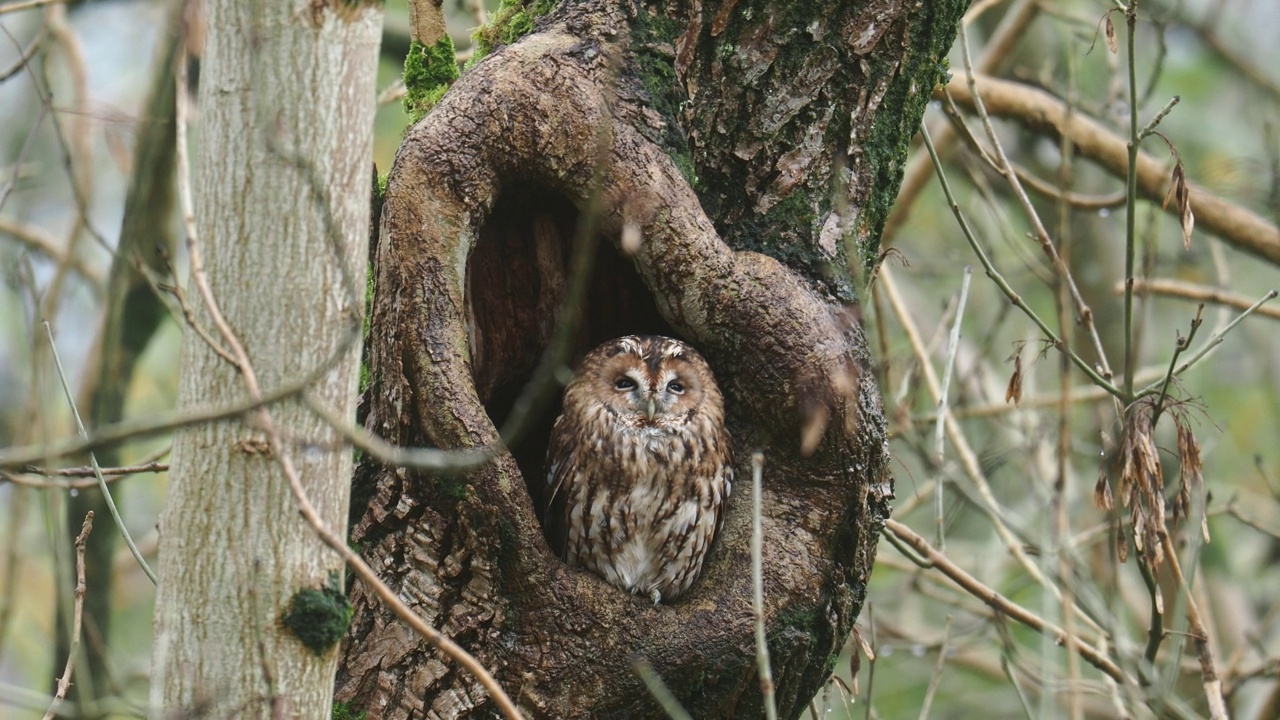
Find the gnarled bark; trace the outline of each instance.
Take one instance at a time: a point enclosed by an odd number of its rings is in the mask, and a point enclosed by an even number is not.
[[[588,221],[603,240],[574,349],[628,332],[667,332],[691,342],[708,358],[724,390],[742,478],[749,478],[749,450],[765,450],[765,610],[781,715],[796,716],[823,682],[862,604],[878,533],[891,498],[879,398],[842,270],[815,275],[847,258],[840,230],[873,239],[885,215],[868,209],[898,176],[830,137],[864,137],[888,88],[935,81],[933,52],[946,51],[909,32],[921,10],[910,5],[816,6],[789,18],[767,3],[682,4],[659,23],[656,9],[601,1],[561,5],[530,36],[482,61],[406,136],[389,179],[377,256],[366,427],[399,444],[458,448],[498,444],[500,426],[556,328],[551,312],[566,298],[574,227]],[[542,456],[555,407],[536,412],[531,430],[487,466],[464,474],[432,477],[365,461],[357,473],[355,497],[366,508],[351,532],[365,557],[417,611],[480,658],[531,717],[644,717],[659,712],[630,666],[636,654],[646,657],[695,717],[748,717],[762,713],[753,642],[749,561],[749,499],[740,486],[702,578],[682,601],[658,607],[564,566],[548,551],[530,495],[542,485]],[[401,625],[358,583],[351,592],[356,611],[336,695],[374,718],[451,717],[492,712],[480,686]],[[832,201],[830,177],[841,170],[835,158],[854,155],[852,182]],[[790,104],[777,102],[793,62],[810,71]],[[927,77],[897,78],[909,50],[929,57]],[[907,118],[881,118],[882,125],[914,129],[923,101],[913,94]],[[721,127],[772,106],[768,127]],[[863,91],[846,83],[866,66],[886,74]],[[824,34],[813,60],[791,55]],[[781,233],[780,205],[801,219]],[[697,195],[685,177],[706,170]],[[702,94],[714,77],[733,86]],[[674,97],[696,109],[682,120]],[[619,241],[638,227],[638,248]],[[672,87],[660,87],[664,57]]]

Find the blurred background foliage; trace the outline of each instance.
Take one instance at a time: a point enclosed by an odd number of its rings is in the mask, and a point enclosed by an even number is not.
[[[1110,717],[1207,716],[1200,668],[1176,613],[1154,667],[1141,668],[1152,599],[1132,560],[1120,565],[1113,545],[1119,516],[1095,507],[1094,484],[1120,437],[1114,406],[1040,343],[1041,334],[983,274],[928,166],[926,183],[901,204],[884,240],[892,249],[863,307],[891,426],[898,520],[937,544],[936,481],[944,480],[942,527],[946,558],[1007,598],[1060,625],[1066,620],[1058,594],[1074,599],[1090,616],[1067,621],[1083,637],[1096,638],[1089,621],[1107,629],[1121,666],[1146,673],[1163,704],[1108,686],[1102,675],[1044,637],[996,616],[979,600],[884,542],[858,631],[874,662],[852,641],[813,708],[818,717]],[[48,318],[73,389],[83,380],[101,322],[104,283],[120,223],[135,138],[149,120],[142,112],[170,6],[155,0],[101,0],[10,11],[24,2],[0,2],[0,447],[52,441],[75,433],[40,321]],[[1172,395],[1202,448],[1210,543],[1201,545],[1195,520],[1171,530],[1211,639],[1217,670],[1235,717],[1280,718],[1280,423],[1280,338],[1276,318],[1257,315],[1236,326],[1215,352],[1173,383]],[[1140,127],[1176,95],[1181,100],[1157,127],[1176,149],[1190,179],[1215,195],[1280,225],[1280,7],[1274,0],[1155,0],[1140,5],[1136,47]],[[23,486],[0,476],[0,717],[39,717],[55,680],[54,607],[72,591],[65,490]],[[1118,5],[1098,0],[1043,2],[977,0],[967,27],[973,55],[983,54],[1002,20],[1019,11],[1029,17],[992,73],[1046,90],[1126,139],[1128,123],[1124,14],[1113,13],[1120,51],[1109,50],[1103,17]],[[1125,182],[1015,117],[993,120],[1009,159],[1049,184],[1098,201],[1083,208],[1033,194],[1035,210],[1060,248],[1092,313],[1113,370],[1122,368],[1125,206],[1114,202]],[[944,168],[961,210],[998,268],[1027,303],[1057,329],[1056,282],[1006,181],[962,142],[944,154]],[[1196,229],[1186,250],[1177,218],[1140,199],[1135,222],[1140,275],[1218,288],[1254,301],[1280,284],[1276,266]],[[112,606],[110,711],[135,717],[146,708],[153,588],[121,547]],[[1139,376],[1157,378],[1195,315],[1197,300],[1151,296],[1134,303]],[[404,2],[388,2],[374,161],[386,172],[407,123],[395,86],[409,39]],[[181,318],[176,315],[152,342],[126,398],[126,418],[160,414],[174,407]],[[129,530],[150,555],[165,482],[164,472],[142,473],[113,485]],[[949,361],[948,333],[962,322],[947,405],[976,461],[967,469],[954,435],[936,452],[937,403],[924,379],[926,362],[940,377]],[[472,0],[445,0],[449,28],[462,61],[470,50],[470,31],[497,7]],[[1173,424],[1166,421],[1154,433],[1170,486],[1179,473]],[[1240,311],[1209,303],[1193,351]],[[165,450],[164,438],[126,444],[121,460],[128,465]],[[935,136],[951,123],[940,95],[925,117]],[[1004,401],[1020,346],[1022,397],[1019,406]],[[1163,140],[1151,136],[1142,148],[1163,162],[1172,158]],[[974,271],[962,314],[956,313],[965,266]],[[1048,579],[1041,585],[1014,558],[1014,547]],[[1070,343],[1087,355],[1087,341],[1068,315]],[[1075,395],[1064,420],[1058,401],[1065,380]],[[980,121],[965,111],[962,122],[986,145]],[[953,72],[965,69],[959,44],[950,57]],[[918,146],[907,163],[908,177],[926,152]],[[1163,577],[1171,612],[1178,591]],[[103,516],[94,534],[116,532]],[[987,500],[977,488],[975,474],[990,487]],[[34,42],[35,62],[19,64]],[[75,261],[58,271],[69,246]],[[79,174],[84,203],[69,178]],[[177,277],[187,275],[180,251]]]

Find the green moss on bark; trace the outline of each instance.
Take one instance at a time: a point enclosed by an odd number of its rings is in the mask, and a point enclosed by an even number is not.
[[[466,67],[474,65],[501,45],[509,45],[533,31],[535,19],[548,13],[558,5],[559,0],[502,0],[489,23],[477,29],[473,34],[474,51]]]
[[[667,121],[661,130],[647,126],[637,127],[643,135],[665,150],[689,185],[697,190],[699,180],[689,143],[676,121],[679,108],[687,99],[675,72],[672,51],[681,28],[677,21],[664,15],[639,12],[632,22],[633,55],[638,77],[648,97],[650,106]]]
[[[318,589],[303,589],[295,593],[281,621],[282,625],[296,637],[311,651],[318,656],[324,655],[337,645],[345,634],[353,615],[353,609],[339,585],[337,574],[332,574],[328,586]]]
[[[332,720],[365,720],[367,713],[366,711],[358,711],[352,708],[349,703],[340,702],[334,704],[332,710]]]
[[[869,134],[862,143],[863,156],[875,173],[870,194],[860,214],[857,236],[865,239],[861,248],[863,269],[872,269],[878,256],[880,236],[900,189],[911,140],[917,131],[934,86],[947,80],[948,70],[946,56],[956,37],[958,22],[968,4],[961,0],[940,0],[921,5],[921,15],[913,19],[907,44],[909,50],[895,70],[873,62],[871,76],[875,77],[888,72],[894,73]]]
[[[406,89],[404,108],[412,123],[416,123],[430,111],[459,76],[452,39],[447,34],[430,47],[416,40],[412,42],[405,63],[403,78]]]

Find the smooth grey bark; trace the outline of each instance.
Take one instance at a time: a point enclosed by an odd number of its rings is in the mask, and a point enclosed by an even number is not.
[[[368,196],[378,46],[383,12],[379,3],[213,0],[205,4],[208,30],[200,80],[200,132],[194,179],[196,222],[209,283],[227,321],[245,348],[264,392],[311,375],[309,392],[342,416],[354,417],[359,361],[358,337],[369,222]],[[257,429],[233,420],[184,429],[175,434],[169,488],[160,522],[160,557],[152,672],[152,708],[169,716],[208,712],[214,717],[329,717],[337,647],[309,649],[282,621],[297,593],[341,586],[343,564],[302,519],[280,465]],[[347,514],[352,457],[330,428],[295,399],[269,408],[308,495],[324,522],[341,534]],[[183,341],[178,410],[241,401],[248,395],[241,375],[189,329]],[[189,292],[199,323],[217,336],[192,282]]]

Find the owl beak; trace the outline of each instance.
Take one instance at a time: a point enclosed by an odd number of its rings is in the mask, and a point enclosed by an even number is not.
[[[656,412],[656,398],[650,397],[647,401],[645,411],[646,409],[646,418],[651,421],[654,419]]]

